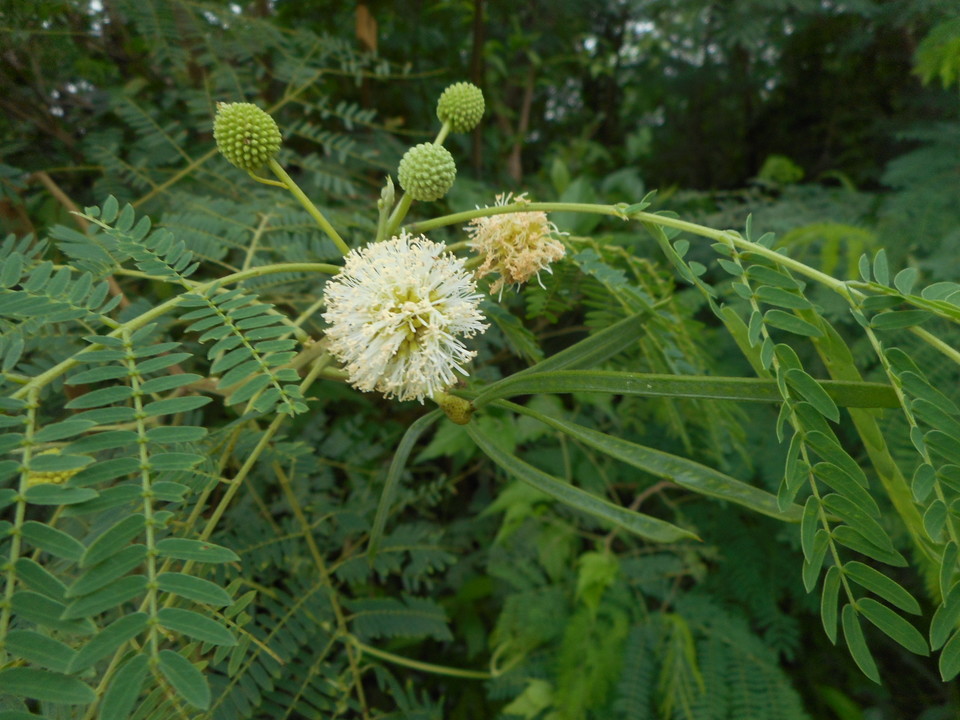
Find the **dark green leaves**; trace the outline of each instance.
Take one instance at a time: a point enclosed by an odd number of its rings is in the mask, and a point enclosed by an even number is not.
[[[0,669],[0,685],[6,693],[17,696],[30,698],[42,701],[75,705],[89,704],[95,700],[96,696],[92,689],[80,680],[63,674],[32,668],[20,668]]]
[[[203,710],[208,709],[211,699],[209,686],[202,674],[191,662],[181,655],[171,650],[162,650],[159,655],[159,668],[164,677],[176,691],[185,701],[194,707]]]
[[[482,451],[504,470],[561,502],[646,538],[658,542],[674,542],[685,539],[698,539],[693,533],[661,520],[617,506],[604,499],[586,492],[549,475],[505,452],[480,430],[474,422],[467,426],[468,433]]]
[[[157,548],[161,556],[176,559],[208,563],[219,563],[239,561],[239,557],[232,551],[216,544],[184,538],[167,538],[157,542]]]
[[[156,615],[161,625],[170,630],[181,633],[191,638],[218,645],[234,646],[237,642],[233,634],[219,623],[197,612],[174,608],[163,608]]]

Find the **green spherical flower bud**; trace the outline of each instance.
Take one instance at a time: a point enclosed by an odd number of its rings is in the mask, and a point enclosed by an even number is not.
[[[453,157],[444,147],[431,143],[423,143],[408,150],[401,160],[398,170],[398,177],[401,187],[414,199],[420,201],[432,201],[443,197],[453,185],[456,174],[456,167]]]
[[[278,126],[271,116],[254,104],[248,103],[218,103],[214,126],[214,136],[220,153],[231,163],[241,169],[251,171],[261,168],[278,152],[281,142],[281,136]]]
[[[437,116],[442,123],[450,122],[451,130],[455,132],[469,132],[477,126],[484,112],[484,100],[482,92],[478,87],[470,83],[460,82],[447,87],[439,98],[437,109]]]

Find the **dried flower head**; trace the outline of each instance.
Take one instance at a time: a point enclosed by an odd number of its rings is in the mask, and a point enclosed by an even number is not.
[[[341,272],[327,283],[324,293],[327,309],[323,316],[330,326],[327,332],[331,353],[344,364],[350,384],[365,392],[375,390],[390,398],[421,401],[452,386],[458,380],[453,371],[466,375],[463,366],[477,353],[466,349],[459,336],[469,338],[487,328],[478,306],[481,299],[472,276],[464,267],[464,261],[444,252],[445,246],[404,232],[398,237],[351,251]]]
[[[565,253],[564,245],[553,236],[561,234],[543,211],[530,211],[496,215],[473,219],[467,229],[471,246],[484,260],[476,272],[479,278],[496,271],[500,276],[490,287],[491,294],[501,292],[506,285],[520,285],[536,274],[538,281],[540,271],[552,272],[549,265],[563,257]],[[528,203],[524,193],[515,198],[509,193],[497,195],[496,206],[503,206],[513,202]]]

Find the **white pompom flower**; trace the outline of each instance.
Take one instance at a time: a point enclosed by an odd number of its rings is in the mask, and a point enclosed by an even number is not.
[[[351,251],[341,272],[329,281],[324,292],[326,311],[323,316],[330,326],[326,333],[331,354],[345,366],[350,384],[363,392],[378,391],[388,398],[420,401],[452,386],[458,380],[453,371],[466,375],[464,365],[476,355],[459,340],[485,331],[487,325],[478,307],[482,296],[477,293],[474,278],[464,267],[465,261],[445,252],[445,246],[404,232],[398,237]]]

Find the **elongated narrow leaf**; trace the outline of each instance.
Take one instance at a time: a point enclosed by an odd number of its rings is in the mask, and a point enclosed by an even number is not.
[[[891,551],[877,546],[865,538],[863,534],[848,525],[840,525],[833,529],[832,534],[835,540],[841,544],[876,560],[895,566],[904,567],[908,565],[906,560],[897,550]]]
[[[835,422],[839,422],[839,409],[823,386],[803,370],[795,369],[788,369],[785,374],[788,385],[802,398],[811,404],[816,410],[829,419]]]
[[[95,626],[88,620],[66,620],[61,617],[65,608],[63,604],[43,595],[29,591],[17,591],[13,596],[11,604],[14,614],[22,620],[30,622],[63,632],[87,635],[95,633]]]
[[[124,549],[129,541],[144,531],[145,519],[144,515],[137,513],[129,516],[121,520],[98,537],[87,549],[80,563],[81,567],[88,567],[96,564],[108,558]]]
[[[203,603],[213,606],[222,606],[229,605],[232,601],[230,595],[219,586],[207,580],[182,573],[175,573],[170,572],[161,574],[156,578],[159,589],[176,594],[199,603]]]
[[[929,656],[930,652],[927,644],[922,635],[912,625],[889,608],[870,598],[862,598],[857,601],[858,609],[870,622],[896,642],[917,655]]]
[[[774,309],[766,312],[764,316],[764,321],[769,325],[799,335],[813,337],[819,337],[823,334],[821,330],[814,325],[791,314],[781,310]]]
[[[875,663],[867,645],[856,613],[852,605],[846,604],[843,609],[841,616],[844,635],[847,646],[856,664],[867,677],[875,683],[880,684],[880,677]]]
[[[937,650],[945,643],[960,621],[960,582],[958,582],[944,598],[943,602],[934,613],[930,628],[931,649]]]
[[[25,494],[27,502],[36,505],[52,505],[56,506],[76,504],[89,501],[97,497],[99,493],[95,490],[89,488],[67,487],[54,484],[45,483],[29,487]]]
[[[829,544],[829,536],[826,530],[820,529],[815,534],[812,548],[809,559],[805,559],[802,566],[802,579],[807,592],[811,592],[816,585],[820,574]]]
[[[140,595],[145,589],[147,582],[146,576],[141,575],[132,575],[120,579],[90,594],[75,600],[68,605],[62,615],[63,619],[74,619],[92,616],[118,606]]]
[[[776,496],[708,467],[687,459],[637,444],[564,420],[534,411],[526,407],[504,402],[501,406],[534,418],[610,456],[651,474],[669,479],[686,488],[701,494],[734,503],[777,519],[798,522],[803,512],[799,506],[792,505],[782,512],[778,508]]]
[[[960,632],[956,632],[943,649],[939,661],[939,668],[943,682],[948,682],[954,679],[960,672]]]
[[[898,583],[871,567],[857,561],[850,561],[843,566],[843,574],[854,582],[908,613],[921,614],[920,606],[910,593]]]
[[[191,638],[218,645],[234,646],[238,642],[233,634],[219,623],[196,612],[174,608],[164,608],[157,613],[158,620],[162,626],[170,630],[181,633]]]
[[[700,539],[692,533],[662,520],[623,508],[568,484],[524,462],[500,449],[493,440],[484,434],[474,422],[466,426],[470,436],[481,450],[502,469],[563,503],[653,541],[667,543],[690,539]]]
[[[102,658],[113,652],[124,643],[138,634],[146,628],[149,617],[145,612],[136,612],[121,617],[102,630],[94,637],[89,640],[77,653],[70,663],[69,672],[74,673],[82,672]]]
[[[398,445],[391,462],[380,498],[377,510],[371,530],[368,548],[368,559],[372,564],[376,556],[396,490],[410,454],[419,438],[430,426],[440,418],[442,411],[437,409],[418,419],[407,429]]]
[[[208,563],[214,563],[237,562],[240,558],[232,550],[212,543],[184,538],[167,538],[157,542],[157,550],[161,556],[176,559]]]
[[[135,703],[139,696],[149,665],[149,657],[145,654],[138,654],[128,659],[115,674],[103,698],[100,708],[99,719],[104,720],[126,720],[133,709]]]
[[[80,542],[63,532],[45,524],[34,521],[29,521],[23,524],[22,533],[22,538],[35,547],[61,558],[75,561],[81,558],[85,550],[84,546]]]
[[[823,626],[826,634],[832,644],[836,644],[837,636],[838,598],[841,578],[839,568],[835,565],[830,567],[826,573],[822,589],[820,612]]]
[[[595,392],[656,397],[669,397],[768,402],[782,402],[782,395],[774,379],[652,374],[589,370],[560,370],[533,374],[519,373],[508,377],[486,388],[473,402],[477,408],[496,399],[518,395],[552,393]],[[845,407],[897,407],[899,403],[891,386],[875,383],[836,381],[820,381],[818,387],[826,393],[828,403]]]
[[[162,673],[173,689],[190,705],[201,710],[205,710],[210,706],[211,695],[209,687],[201,672],[188,660],[172,650],[162,650],[159,655],[159,666]]]
[[[613,325],[530,367],[487,387],[475,401],[478,408],[489,401],[485,393],[492,393],[489,399],[505,396],[495,394],[498,385],[508,379],[551,371],[594,367],[629,347],[646,332],[645,321],[650,313],[643,312],[618,322]]]
[[[124,548],[114,555],[89,569],[71,585],[66,594],[68,598],[80,597],[96,591],[141,565],[146,555],[147,550],[145,545],[139,544],[134,544]]]
[[[79,679],[58,673],[32,668],[19,667],[0,670],[0,687],[6,693],[17,696],[30,698],[42,701],[75,705],[89,704],[97,698],[93,690]]]
[[[76,654],[73,649],[58,640],[31,630],[11,630],[7,635],[5,649],[15,657],[21,658],[57,672],[67,672],[69,666]]]

